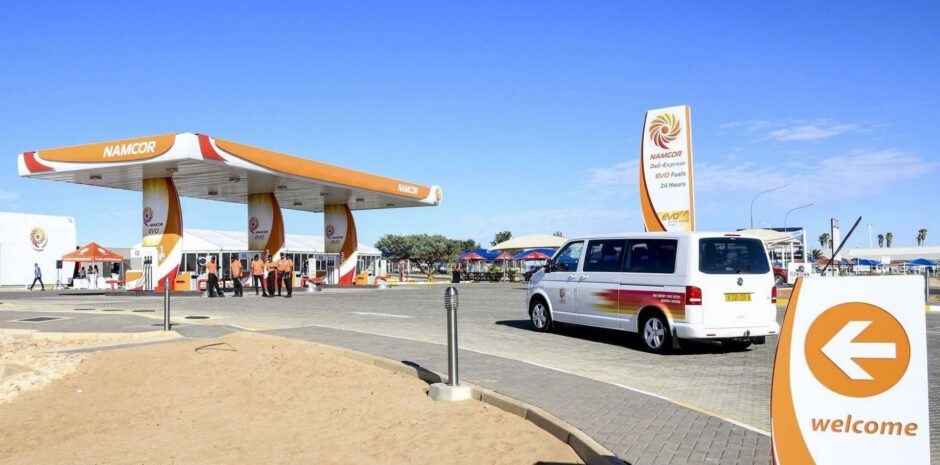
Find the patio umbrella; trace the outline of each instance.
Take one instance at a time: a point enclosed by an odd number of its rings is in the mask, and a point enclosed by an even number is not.
[[[503,263],[502,271],[505,276],[507,269],[507,262],[515,259],[514,255],[504,251],[494,258],[494,260],[501,260]]]
[[[479,263],[484,262],[486,258],[479,254],[475,252],[471,251],[463,254],[458,257],[458,261],[459,260],[471,261],[469,262],[475,261]],[[469,271],[473,271],[472,269]]]
[[[537,250],[532,250],[534,251],[524,252],[521,256],[517,257],[522,260],[547,260],[552,258],[546,254],[542,252]]]
[[[937,264],[937,263],[931,260],[926,259],[922,258],[918,258],[905,263],[909,266],[933,266]]]

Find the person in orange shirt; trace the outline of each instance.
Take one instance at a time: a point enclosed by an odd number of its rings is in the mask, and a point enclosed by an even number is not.
[[[293,271],[294,264],[290,255],[284,256],[282,254],[282,257],[278,264],[280,275],[282,285],[286,286],[287,293],[286,297],[291,299],[292,295]],[[280,286],[277,290],[280,296]]]
[[[241,278],[242,270],[242,266],[241,262],[237,257],[233,256],[230,266],[230,274],[233,281],[233,288],[234,286],[233,295],[236,297],[243,297],[243,288]]]
[[[278,255],[279,258],[276,263],[277,267],[278,280],[277,287],[277,295],[282,297],[282,288],[285,284],[286,274],[286,259],[282,253]]]
[[[277,281],[278,271],[277,264],[273,260],[270,254],[267,258],[265,265],[267,270],[266,285],[267,283],[267,297],[274,297],[274,292]]]
[[[257,295],[259,295],[259,286],[265,297],[267,296],[267,290],[264,285],[263,280],[265,269],[264,262],[257,253],[251,263],[251,270],[253,285]]]
[[[208,297],[213,298],[217,296],[220,297],[225,297],[219,285],[218,278],[218,265],[215,256],[212,256],[206,264],[207,278],[208,276],[207,289]]]

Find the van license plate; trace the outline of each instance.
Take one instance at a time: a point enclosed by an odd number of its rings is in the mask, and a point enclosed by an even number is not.
[[[728,302],[747,302],[751,301],[751,293],[725,293],[725,300]]]

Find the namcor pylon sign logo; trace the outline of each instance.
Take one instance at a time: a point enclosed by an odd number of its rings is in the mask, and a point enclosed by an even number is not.
[[[641,146],[640,175],[640,199],[646,231],[694,231],[695,227],[690,107],[686,106],[677,106],[647,111],[645,119]]]
[[[889,276],[884,277],[816,278],[799,278],[794,288],[786,311],[775,360],[771,401],[771,412],[774,458],[777,465],[889,464],[930,464],[927,373],[923,276]]]

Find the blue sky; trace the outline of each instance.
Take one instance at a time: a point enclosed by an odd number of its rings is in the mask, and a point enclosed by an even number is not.
[[[750,199],[760,190],[789,183],[790,187],[758,199],[754,215],[757,225],[781,226],[787,209],[813,201],[814,206],[791,214],[788,224],[805,226],[813,239],[827,228],[830,216],[841,219],[844,231],[859,214],[878,232],[894,232],[896,246],[913,245],[917,228],[929,228],[928,245],[940,239],[937,178],[940,173],[940,144],[933,136],[939,115],[940,4],[936,2],[464,2],[258,2],[99,2],[14,2],[3,5],[0,47],[0,149],[7,161],[0,171],[0,210],[76,216],[80,240],[125,247],[139,241],[140,194],[18,178],[14,156],[21,151],[169,132],[200,132],[367,171],[443,187],[445,200],[439,208],[361,212],[356,215],[361,241],[371,243],[382,233],[438,233],[487,241],[500,229],[518,234],[559,231],[570,235],[642,230],[636,185],[641,126],[646,109],[683,104],[692,106],[698,229],[725,230],[747,227]],[[245,206],[184,199],[185,227],[239,230],[245,228]],[[322,215],[285,213],[289,233],[322,234]]]

